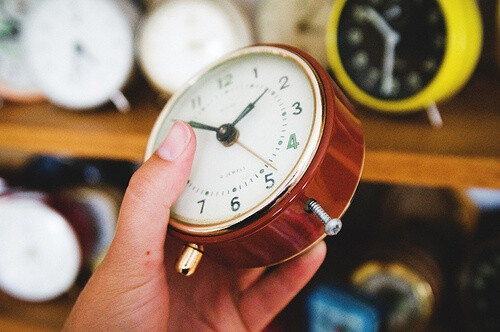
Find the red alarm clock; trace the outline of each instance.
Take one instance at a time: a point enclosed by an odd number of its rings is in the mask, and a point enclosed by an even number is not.
[[[305,52],[287,45],[256,45],[234,51],[206,68],[189,80],[168,102],[154,125],[147,147],[146,158],[153,154],[174,122],[178,120],[186,121],[194,128],[197,138],[197,147],[191,174],[185,190],[171,209],[170,234],[185,242],[185,247],[178,262],[178,271],[186,275],[193,273],[203,253],[224,265],[239,267],[256,267],[277,264],[300,254],[329,234],[336,234],[341,228],[340,218],[349,205],[360,179],[364,158],[364,139],[360,123],[351,105],[321,65]]]

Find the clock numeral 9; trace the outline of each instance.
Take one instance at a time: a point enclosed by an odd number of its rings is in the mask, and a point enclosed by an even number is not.
[[[273,187],[275,182],[274,179],[270,178],[273,176],[273,173],[270,173],[265,175],[265,180],[266,184],[269,183],[271,183],[266,186],[266,189],[269,189]]]
[[[295,102],[292,106],[296,111],[293,112],[294,115],[298,115],[302,113],[302,109],[300,105],[300,102]]]
[[[233,75],[231,74],[227,74],[223,77],[218,79],[218,85],[220,89],[222,89],[232,84],[233,82]]]
[[[205,203],[205,199],[199,201],[196,203],[201,204],[200,214],[204,213],[203,212],[204,207]]]
[[[288,76],[282,76],[279,81],[279,83],[281,83],[280,91],[281,90],[282,90],[290,86],[290,84],[288,84]]]
[[[233,212],[237,211],[240,207],[240,202],[238,201],[239,197],[234,197],[231,201],[231,208]]]

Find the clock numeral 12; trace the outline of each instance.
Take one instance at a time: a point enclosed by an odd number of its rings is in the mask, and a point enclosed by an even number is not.
[[[296,138],[296,134],[294,133],[290,135],[287,147],[287,149],[292,149],[290,148],[296,149],[300,143],[298,142]]]
[[[233,75],[231,74],[227,74],[223,77],[218,79],[218,85],[220,89],[222,89],[228,86],[233,83]]]

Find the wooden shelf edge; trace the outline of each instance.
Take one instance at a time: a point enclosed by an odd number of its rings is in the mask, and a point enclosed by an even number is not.
[[[137,161],[142,161],[147,141],[147,135],[139,133],[97,131],[86,131],[82,133],[72,130],[68,130],[64,128],[46,127],[41,126],[30,128],[21,125],[11,124],[3,124],[0,133],[0,150],[13,151],[19,151],[34,154],[54,154],[72,157],[81,157],[115,159]],[[30,137],[29,141],[25,138]]]
[[[14,319],[10,317],[2,316],[0,314],[0,331],[19,332],[53,332],[60,331],[60,329],[52,328],[45,326],[42,324],[32,324],[28,323],[23,320],[19,319]]]
[[[393,151],[366,151],[365,166],[362,176],[363,181],[438,187],[452,187],[459,188],[476,187],[500,189],[500,162],[498,158],[468,157],[397,152]]]

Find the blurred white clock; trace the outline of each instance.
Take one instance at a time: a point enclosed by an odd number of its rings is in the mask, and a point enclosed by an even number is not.
[[[46,97],[55,104],[69,109],[82,110],[98,107],[111,100],[123,112],[129,108],[128,102],[120,91],[127,82],[133,67],[133,29],[129,18],[118,2],[111,0],[43,0],[27,17],[23,39],[27,59],[38,85]]]
[[[20,38],[23,31],[23,22],[24,18],[34,4],[35,0],[2,0],[0,3],[0,99],[4,99],[17,102],[35,102],[44,99],[39,90],[34,83],[30,73],[25,64],[24,53],[21,45]]]
[[[139,32],[138,41],[138,50],[139,62],[147,78],[156,89],[167,95],[171,95],[188,79],[200,69],[225,54],[236,49],[251,44],[253,40],[249,23],[238,7],[226,0],[171,0],[163,3],[155,8],[145,20]]]
[[[258,2],[255,20],[255,25],[259,42],[268,43],[282,43],[295,46],[305,51],[311,55],[326,68],[328,63],[325,44],[326,29],[326,25],[334,0],[293,0],[289,1],[277,0],[262,0]]]

